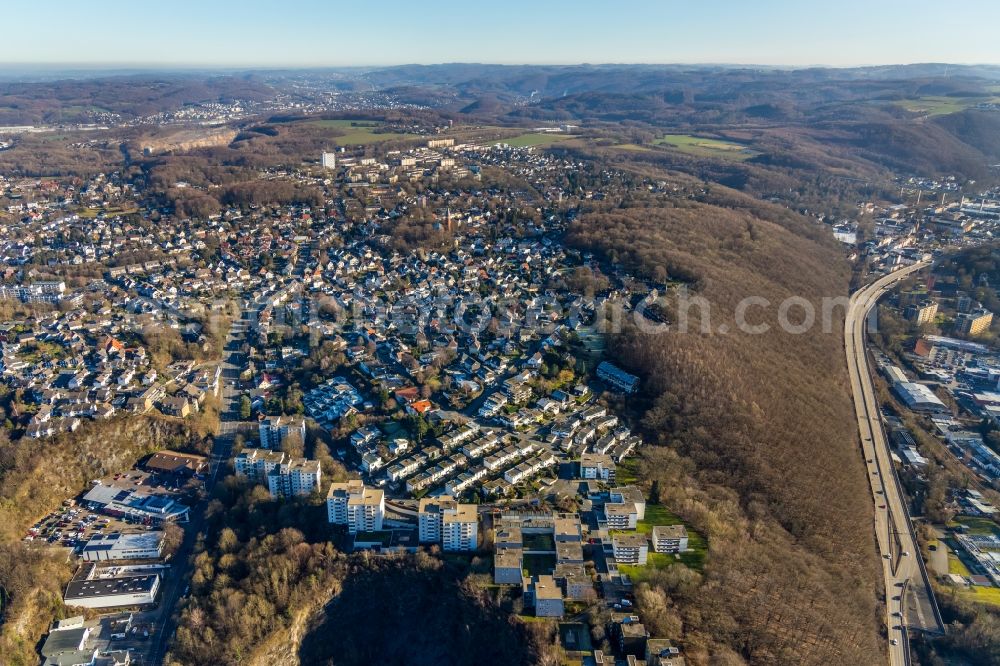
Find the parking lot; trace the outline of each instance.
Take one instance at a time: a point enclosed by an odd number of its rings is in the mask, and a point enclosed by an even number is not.
[[[103,535],[116,532],[135,532],[155,528],[150,523],[131,517],[114,517],[91,511],[73,500],[68,500],[62,508],[47,515],[29,528],[24,540],[77,551],[94,535]],[[143,471],[131,470],[125,473],[113,475],[103,479],[102,483],[125,489],[138,489],[160,493],[167,493],[188,504],[192,503],[202,485],[198,478],[185,479],[169,475],[151,474]]]
[[[94,534],[106,534],[118,531],[136,531],[144,526],[92,512],[80,506],[66,506],[61,511],[53,512],[32,526],[25,537],[26,541],[35,541],[74,550],[86,543]]]

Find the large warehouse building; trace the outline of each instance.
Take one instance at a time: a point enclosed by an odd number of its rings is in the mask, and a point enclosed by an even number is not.
[[[64,599],[66,605],[78,607],[98,609],[150,605],[154,603],[160,584],[160,574],[146,574],[133,576],[100,578],[92,578],[71,581],[67,587]]]

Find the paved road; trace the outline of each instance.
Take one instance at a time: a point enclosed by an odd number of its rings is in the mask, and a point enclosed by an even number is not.
[[[158,618],[155,622],[151,636],[152,645],[145,663],[152,666],[160,666],[163,662],[166,651],[176,629],[175,613],[188,587],[191,572],[190,561],[198,535],[204,528],[206,507],[213,488],[232,453],[233,437],[240,427],[239,416],[239,392],[236,384],[239,376],[242,354],[240,350],[244,342],[248,323],[244,318],[234,321],[226,340],[221,376],[220,425],[219,434],[215,439],[211,457],[211,473],[206,482],[206,498],[192,508],[190,521],[185,527],[184,539],[181,547],[172,560],[173,566],[164,583]]]
[[[859,430],[875,507],[874,526],[883,569],[886,621],[890,643],[888,652],[889,664],[893,666],[907,666],[910,660],[906,630],[911,629],[938,633],[944,630],[909,518],[906,499],[896,477],[875,394],[866,351],[866,319],[880,297],[895,283],[928,264],[915,264],[879,279],[855,293],[851,298],[845,323],[845,347]]]

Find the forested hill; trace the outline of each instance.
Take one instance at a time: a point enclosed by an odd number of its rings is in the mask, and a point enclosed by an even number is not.
[[[827,334],[815,329],[799,336],[780,331],[776,319],[778,304],[792,296],[809,299],[820,313],[820,298],[848,293],[849,271],[839,249],[804,218],[715,185],[699,202],[674,203],[652,197],[622,205],[593,205],[570,230],[570,243],[621,263],[643,276],[685,274],[712,306],[712,333],[644,333],[628,328],[611,345],[625,366],[643,377],[652,394],[640,409],[646,437],[673,450],[655,452],[646,459],[645,478],[671,493],[669,502],[709,535],[710,553],[703,586],[696,595],[680,598],[668,587],[664,590],[676,600],[692,643],[704,642],[715,656],[731,651],[752,663],[799,664],[874,663],[879,660],[876,611],[878,579],[864,466],[856,446],[842,350],[843,309],[837,311]],[[757,309],[753,323],[770,323],[770,333],[759,335],[735,332],[733,312],[740,299],[751,296],[767,299],[774,307]]]

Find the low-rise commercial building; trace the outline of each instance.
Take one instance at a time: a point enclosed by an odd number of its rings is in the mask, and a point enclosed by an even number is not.
[[[83,548],[81,555],[85,561],[104,561],[146,559],[154,559],[159,558],[162,552],[162,544],[163,532],[154,531],[131,534],[112,533],[107,535],[93,535]]]
[[[147,574],[143,575],[104,578],[98,577],[72,581],[68,584],[64,597],[64,602],[68,606],[98,609],[147,605],[154,603],[160,584],[160,574]]]

